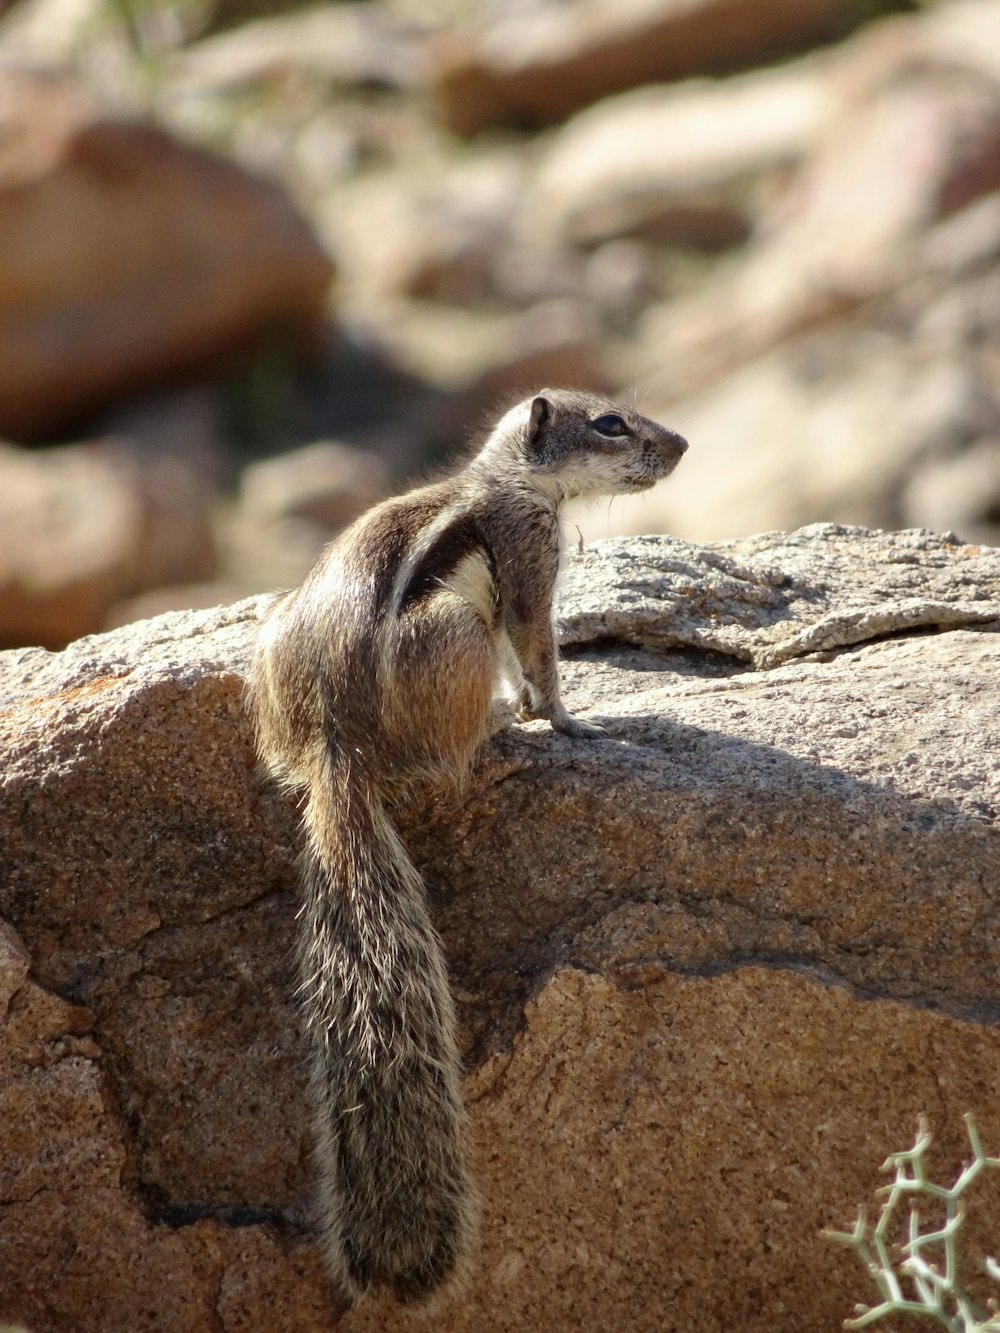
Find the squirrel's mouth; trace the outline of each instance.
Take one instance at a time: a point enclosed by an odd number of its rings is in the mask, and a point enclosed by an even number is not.
[[[645,457],[642,464],[644,470],[630,477],[627,482],[629,490],[645,490],[650,488],[670,474],[674,469],[679,459],[665,459],[660,456],[651,454]]]
[[[628,478],[625,482],[626,488],[630,491],[644,491],[652,488],[662,477],[666,475],[666,472],[651,472],[646,473]]]

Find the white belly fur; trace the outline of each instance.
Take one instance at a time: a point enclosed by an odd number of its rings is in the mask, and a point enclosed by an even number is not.
[[[492,626],[494,615],[494,590],[492,573],[482,552],[470,552],[458,564],[449,576],[442,581],[442,591],[462,599],[474,608],[487,626]]]

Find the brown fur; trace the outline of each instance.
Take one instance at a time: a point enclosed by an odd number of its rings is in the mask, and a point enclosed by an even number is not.
[[[323,1241],[330,1271],[352,1297],[375,1285],[418,1300],[463,1272],[474,1244],[478,1207],[467,1160],[454,1017],[441,947],[430,920],[420,877],[396,834],[388,813],[415,784],[461,781],[491,725],[491,700],[504,675],[522,717],[547,717],[558,731],[586,738],[604,733],[567,713],[560,698],[551,603],[560,559],[559,507],[575,494],[610,494],[646,488],[671,471],[686,447],[684,440],[620,404],[571,391],[546,391],[508,411],[469,466],[455,476],[383,503],[357,521],[331,546],[300,588],[280,599],[264,627],[251,683],[260,749],[275,777],[305,791],[301,985],[313,1050],[312,1093]],[[622,420],[625,433],[607,434],[609,413]]]

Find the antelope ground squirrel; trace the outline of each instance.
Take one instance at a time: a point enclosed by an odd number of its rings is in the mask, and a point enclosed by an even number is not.
[[[601,736],[603,729],[571,716],[560,700],[552,605],[561,549],[559,510],[568,498],[641,492],[671,472],[688,446],[682,438],[621,404],[579,391],[545,390],[506,412],[472,461],[452,476],[380,504],[355,522],[330,546],[299,588],[278,599],[264,625],[250,685],[260,749],[271,772],[287,786],[305,792],[301,955],[304,1002],[312,1050],[312,1096],[323,1244],[329,1271],[353,1299],[369,1287],[390,1287],[402,1299],[419,1299],[464,1272],[475,1240],[478,1198],[467,1162],[454,1016],[441,945],[429,916],[423,884],[392,823],[391,811],[415,785],[461,781],[480,744],[495,726],[494,691],[503,680],[519,717],[548,719],[553,728],[575,738]]]

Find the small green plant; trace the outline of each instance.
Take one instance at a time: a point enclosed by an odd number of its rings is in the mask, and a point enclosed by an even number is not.
[[[896,1172],[893,1182],[877,1192],[886,1196],[876,1225],[870,1226],[865,1208],[861,1207],[852,1233],[824,1230],[825,1237],[856,1250],[883,1298],[877,1306],[856,1306],[856,1318],[845,1320],[845,1329],[863,1328],[897,1312],[933,1319],[952,1333],[1000,1333],[1000,1315],[995,1298],[989,1301],[990,1310],[983,1309],[960,1285],[959,1241],[965,1214],[964,1193],[985,1168],[1000,1167],[1000,1158],[985,1156],[972,1116],[966,1114],[965,1121],[973,1156],[949,1189],[927,1179],[924,1156],[932,1140],[926,1125],[922,1120],[913,1148],[889,1155],[881,1169]],[[920,1201],[945,1215],[941,1225],[921,1231]],[[900,1209],[909,1201],[909,1214],[905,1242],[893,1242],[901,1227]],[[983,1266],[992,1279],[1000,1283],[1000,1267],[994,1258],[985,1258]]]

